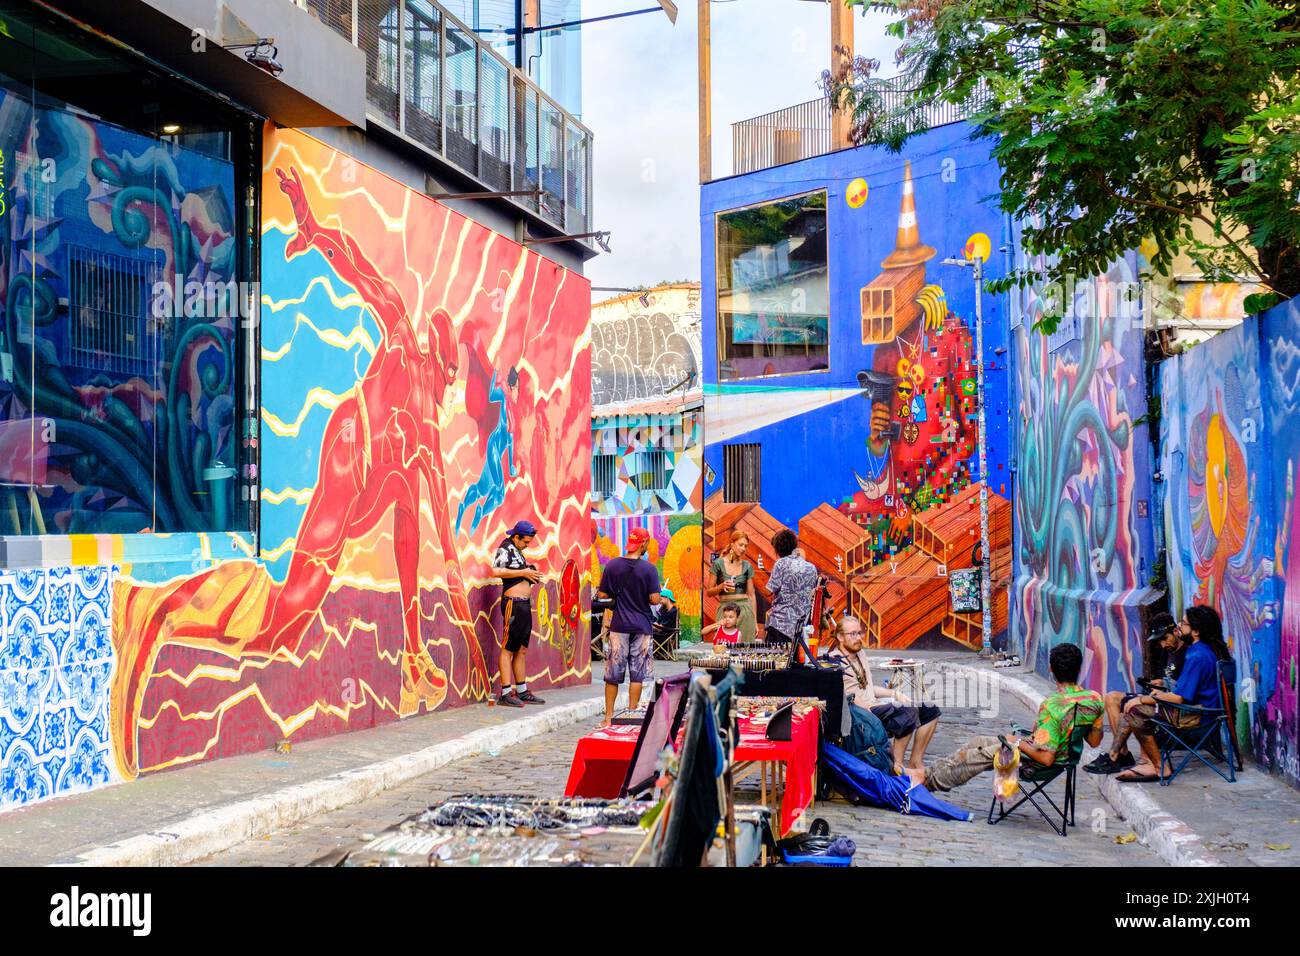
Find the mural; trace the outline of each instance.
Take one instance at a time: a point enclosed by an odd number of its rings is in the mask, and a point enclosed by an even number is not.
[[[8,195],[0,228],[0,485],[0,528],[11,534],[117,533],[228,530],[244,522],[236,513],[237,416],[235,406],[237,295],[233,164],[52,106],[32,109],[26,100],[0,87],[0,149]]]
[[[0,809],[95,787],[116,778],[110,740],[109,687],[115,653],[108,634],[112,610],[109,568],[59,568],[0,571]]]
[[[527,517],[541,530],[533,558],[548,576],[536,602],[539,623],[528,680],[544,686],[573,682],[589,674],[588,643],[580,633],[588,587],[576,576],[588,544],[589,391],[588,284],[574,274],[298,132],[267,129],[263,172],[262,437],[262,529],[259,559],[222,561],[164,581],[125,573],[114,589],[113,633],[117,662],[112,699],[112,741],[123,776],[359,727],[485,697],[499,632],[499,588],[490,576],[490,555],[512,521]]]
[[[698,640],[701,623],[701,596],[703,576],[701,530],[701,515],[697,514],[657,515],[622,518],[595,518],[595,544],[592,550],[590,570],[593,582],[599,583],[601,570],[609,560],[623,554],[628,534],[633,527],[643,527],[651,534],[647,559],[655,563],[664,586],[673,591],[678,608],[683,642]]]
[[[1300,787],[1300,562],[1300,506],[1295,491],[1295,477],[1300,468],[1300,310],[1293,302],[1275,307],[1257,320],[1263,352],[1259,367],[1264,373],[1267,398],[1264,409],[1268,427],[1260,433],[1268,441],[1271,461],[1267,472],[1271,487],[1271,509],[1276,533],[1273,539],[1274,600],[1281,612],[1274,615],[1269,639],[1254,645],[1255,706],[1253,727],[1256,758],[1269,770],[1284,777],[1293,786]]]
[[[1192,604],[1208,604],[1220,613],[1226,639],[1237,662],[1239,676],[1260,685],[1263,672],[1274,670],[1269,647],[1275,610],[1272,598],[1274,535],[1271,509],[1256,505],[1270,500],[1260,373],[1260,346],[1256,322],[1242,324],[1160,364],[1161,468],[1166,478],[1165,520],[1171,610],[1178,614]],[[1237,724],[1244,741],[1252,722],[1249,705],[1242,694]],[[1256,661],[1262,652],[1268,660]]]
[[[701,439],[702,433],[702,410],[698,405],[669,412],[652,412],[633,407],[615,416],[592,416],[592,444],[594,456],[613,456],[605,465],[612,477],[611,493],[593,499],[593,513],[600,516],[684,513],[700,510],[702,503]],[[662,452],[659,459],[647,453]],[[601,462],[597,460],[594,466],[599,472]]]
[[[1001,272],[989,236],[1000,232],[1001,216],[978,199],[996,189],[996,167],[983,145],[967,141],[965,126],[954,126],[927,133],[902,162],[882,150],[863,147],[705,186],[705,276],[735,275],[740,266],[715,261],[736,244],[715,240],[714,219],[734,209],[762,210],[782,197],[825,186],[829,301],[829,369],[719,383],[715,286],[705,285],[706,366],[705,543],[710,553],[725,547],[734,531],[747,531],[759,589],[776,559],[769,538],[783,526],[796,531],[807,556],[829,580],[835,614],[851,611],[863,619],[870,646],[893,647],[982,645],[980,618],[954,613],[948,595],[948,571],[973,565],[980,538],[979,410],[977,402],[979,363],[985,364],[994,630],[1007,628],[1011,532],[1006,434],[1007,388],[1004,336],[997,299],[984,296],[984,359],[974,351],[974,286],[969,272],[939,267],[940,251],[984,258],[989,277]],[[758,501],[727,501],[728,445],[758,446],[761,493]],[[807,240],[801,233],[743,249],[747,262],[803,262]],[[705,600],[706,623],[716,611],[716,600]]]
[[[1138,280],[1138,259],[1133,255],[1115,264],[1104,276],[1077,285],[1054,341],[1031,329],[1049,305],[1032,289],[1017,296],[1014,341],[1019,432],[1017,450],[1014,645],[1045,675],[1049,650],[1058,643],[1073,643],[1084,649],[1084,685],[1097,689],[1130,688],[1142,672],[1146,608],[1159,597],[1147,589],[1151,556],[1147,428],[1137,422],[1146,414],[1141,325],[1133,297],[1117,294]]]
[[[697,282],[662,286],[600,302],[592,307],[592,345],[593,405],[597,407],[662,397],[674,388],[688,390],[700,387],[700,290]]]

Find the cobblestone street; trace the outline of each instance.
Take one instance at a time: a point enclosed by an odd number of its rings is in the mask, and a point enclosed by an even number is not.
[[[1130,832],[1103,801],[1091,776],[1080,772],[1076,826],[1066,839],[1054,834],[1027,804],[1012,818],[992,828],[984,822],[991,793],[991,777],[980,778],[944,798],[974,812],[977,818],[970,824],[944,822],[852,805],[839,799],[817,804],[813,814],[827,819],[834,833],[846,833],[858,843],[855,865],[1084,865],[1139,866],[1162,865],[1155,853],[1139,843],[1117,844],[1114,839]],[[312,818],[297,827],[246,843],[197,864],[233,866],[303,866],[334,850],[353,845],[437,801],[462,792],[561,795],[576,741],[595,724],[585,721],[493,755],[489,753],[459,761],[363,803]],[[996,721],[981,720],[975,710],[946,712],[932,746],[932,755],[944,755],[969,736],[1002,730],[1009,720],[1028,721],[1030,714],[1005,711]],[[758,793],[740,789],[737,799],[755,801]]]

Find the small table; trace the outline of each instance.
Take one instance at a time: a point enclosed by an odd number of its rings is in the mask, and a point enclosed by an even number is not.
[[[749,717],[738,718],[740,736],[734,756],[735,763],[733,780],[753,772],[753,764],[763,773],[762,804],[767,805],[767,780],[770,772],[774,801],[779,796],[780,810],[779,825],[780,835],[787,833],[797,818],[812,805],[815,794],[819,739],[819,713],[814,710],[793,719],[791,741],[768,741],[763,727],[755,727]],[[585,797],[616,798],[626,775],[641,727],[633,725],[601,727],[578,741],[565,790],[565,797]]]
[[[887,686],[892,689],[902,689],[915,705],[922,704],[924,687],[923,676],[924,661],[907,659],[900,662],[886,661],[872,661],[876,666],[893,672]]]

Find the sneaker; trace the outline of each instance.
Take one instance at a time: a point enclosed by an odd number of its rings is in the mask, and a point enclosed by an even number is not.
[[[1130,752],[1126,749],[1121,755],[1116,764],[1119,769],[1126,769],[1135,766],[1137,762]]]
[[[1113,761],[1108,752],[1104,752],[1091,762],[1083,767],[1086,772],[1096,774],[1110,774],[1118,772],[1121,768]]]
[[[512,691],[510,693],[500,695],[497,700],[498,706],[517,707],[525,707],[524,703],[516,693]]]
[[[533,694],[529,689],[524,692],[517,695],[517,699],[527,704],[536,704],[538,705],[545,704],[545,700]]]

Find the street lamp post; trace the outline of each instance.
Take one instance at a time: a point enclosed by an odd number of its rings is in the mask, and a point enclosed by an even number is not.
[[[982,565],[981,570],[982,646],[980,654],[985,657],[992,655],[992,611],[990,599],[992,564],[989,527],[986,419],[985,414],[985,368],[983,348],[982,298],[983,258],[977,255],[970,259],[950,257],[943,260],[941,264],[962,267],[972,267],[975,286],[975,328],[976,332],[975,359],[977,366],[978,462],[981,485],[979,498]]]

